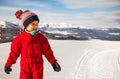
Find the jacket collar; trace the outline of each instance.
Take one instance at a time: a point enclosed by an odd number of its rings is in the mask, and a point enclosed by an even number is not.
[[[33,36],[24,30],[22,33],[26,36],[28,37],[32,37],[35,38],[39,33],[39,31],[36,32],[34,36]]]

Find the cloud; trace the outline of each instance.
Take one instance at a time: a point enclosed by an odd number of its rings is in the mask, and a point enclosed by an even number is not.
[[[18,20],[16,20],[15,16],[14,15],[15,11],[19,9],[18,8],[12,7],[0,6],[0,12],[1,10],[0,16],[0,20],[5,21],[9,21],[12,22],[10,21],[15,22],[17,21],[18,22]]]
[[[50,22],[52,22],[63,23],[61,22],[66,23],[71,23],[77,26],[84,26],[94,28],[100,28],[115,27],[120,27],[120,15],[119,17],[120,11],[116,11],[108,12],[101,11],[99,12],[94,12],[87,14],[89,13],[80,13],[76,15],[71,15],[63,17],[65,16],[60,16],[59,14],[59,17],[43,17],[42,19],[45,23],[45,21]]]
[[[14,0],[14,2],[12,4],[19,6],[27,6],[31,7],[29,6],[34,7],[39,7],[50,8],[48,6],[42,3],[33,1],[23,0]]]
[[[116,11],[106,12],[103,11],[99,12],[93,12],[88,14],[86,13],[82,14],[84,13],[81,14],[80,12],[77,16],[80,16],[76,18],[80,21],[78,22],[83,22],[81,24],[86,26],[97,27],[120,27],[120,18],[119,14],[120,16],[120,11]]]
[[[66,18],[70,16],[69,14],[59,13],[52,12],[48,12],[37,10],[30,10],[35,13],[36,13],[39,17],[42,23],[43,22],[63,22],[66,20],[64,19],[68,19]],[[5,16],[0,16],[0,19],[3,20],[9,21],[13,20],[14,21],[19,21],[15,19],[17,18],[15,18],[14,14],[19,8],[12,7],[2,6],[0,7],[0,11],[2,11],[2,14],[11,15],[13,16],[7,16],[3,15]],[[23,8],[22,10],[24,11]]]
[[[61,23],[66,22],[70,19],[67,18],[71,16],[70,14],[61,13],[49,12],[41,11],[37,11],[33,10],[36,14],[40,15],[40,18],[41,22],[46,22],[51,23],[49,22],[57,23]]]
[[[120,25],[120,11],[113,11],[115,12],[110,12],[109,15],[108,20],[111,20],[109,21]]]
[[[38,1],[34,1],[26,0],[12,0],[12,3],[11,0],[5,0],[2,2],[6,2],[4,3],[9,4],[13,6],[22,7],[30,7],[28,8],[35,7],[40,7],[38,8],[42,7],[46,8],[50,8],[51,7],[47,5]]]
[[[12,7],[0,6],[1,13],[3,11],[5,11],[12,12],[18,10],[18,8]]]
[[[46,16],[55,17],[55,16],[59,18],[59,16],[64,16],[62,17],[69,16],[69,14],[61,13],[49,12],[42,11],[38,10],[40,11],[35,10],[31,10],[34,12],[43,16]]]
[[[95,14],[98,15],[102,15],[98,17],[96,15],[95,18],[101,22],[102,20],[103,23],[116,24],[120,23],[120,22],[118,22],[120,19],[120,11],[113,11],[109,12],[104,12],[100,14],[98,13]]]
[[[43,11],[39,10],[40,11],[36,10],[33,10],[35,9],[31,10],[36,13],[40,18],[40,23],[52,23],[50,22],[55,23],[69,23],[79,26],[92,27],[92,28],[94,27],[99,28],[103,27],[101,28],[108,27],[120,27],[120,12],[119,10],[107,12],[105,11],[99,11],[87,13],[83,13],[81,12],[77,14],[60,13],[50,12]],[[16,19],[13,14],[14,14],[15,11],[19,9],[20,8],[11,7],[1,6],[0,9],[1,13],[5,14],[4,16],[0,16],[1,21],[2,20],[13,21],[18,21],[20,20],[16,20]],[[13,16],[7,16],[7,14],[11,14]]]
[[[67,8],[72,9],[86,8],[102,8],[109,7],[120,6],[120,0],[55,0],[65,5]]]

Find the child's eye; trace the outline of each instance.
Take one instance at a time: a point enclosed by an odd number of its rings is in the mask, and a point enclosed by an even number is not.
[[[36,24],[32,23],[33,26]]]
[[[35,23],[37,24],[33,23],[32,22],[32,26],[37,26],[39,24]]]

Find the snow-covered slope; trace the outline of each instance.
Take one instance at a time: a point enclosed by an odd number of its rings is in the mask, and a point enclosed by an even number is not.
[[[118,41],[102,41],[98,40],[82,41],[63,40],[62,40],[49,40],[49,41],[51,45],[55,55],[62,68],[62,71],[58,73],[54,72],[51,66],[45,58],[45,61],[44,79],[88,79],[88,74],[90,78],[90,79],[120,79],[118,78],[120,74],[119,75],[120,66],[118,63],[118,57],[120,53],[119,46],[120,48],[120,42]],[[6,60],[9,53],[9,51],[10,43],[2,43],[4,44],[0,44],[0,68],[1,72],[0,75],[0,79],[18,79],[19,77],[19,58],[16,64],[12,66],[13,69],[11,74],[9,75],[5,74],[4,71],[4,65]],[[87,72],[88,71],[90,72]],[[113,77],[114,75],[114,78]],[[97,77],[99,78],[96,78]]]
[[[73,75],[69,78],[67,79],[119,79],[120,77],[120,51],[119,53],[120,49],[110,49],[108,50],[104,50],[101,52],[92,52],[86,53],[83,55],[82,56],[79,60],[75,71]]]

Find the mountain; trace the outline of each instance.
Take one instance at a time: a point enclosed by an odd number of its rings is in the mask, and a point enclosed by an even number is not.
[[[14,23],[6,21],[0,21],[0,28],[20,28],[21,27],[18,23]]]
[[[45,34],[45,36],[49,37],[47,38],[56,39],[68,39],[72,40],[70,39],[75,40],[85,40],[94,39],[109,40],[113,41],[116,40],[120,41],[120,28],[109,28],[95,29],[85,28],[75,27],[71,25],[70,27],[68,26],[67,28],[67,25],[70,25],[68,24],[66,24],[62,26],[63,25],[58,25],[60,26],[59,28],[57,24],[56,28],[54,24],[53,23],[53,28],[51,24],[44,24],[43,26],[39,26],[42,27],[39,29],[43,31],[41,32]]]
[[[48,28],[79,28],[86,29],[90,29],[90,27],[83,26],[79,25],[76,25],[68,23],[40,23],[39,28],[45,27]]]
[[[71,24],[63,23],[41,23],[39,26],[39,31],[43,34],[48,38],[52,39],[67,40],[87,40],[94,39],[107,40],[116,41],[114,40],[120,41],[120,28],[104,28],[98,29],[92,28],[88,28],[81,26],[83,27],[79,26],[76,26]],[[5,21],[0,21],[0,27],[3,28],[21,28],[21,26],[19,24]]]

